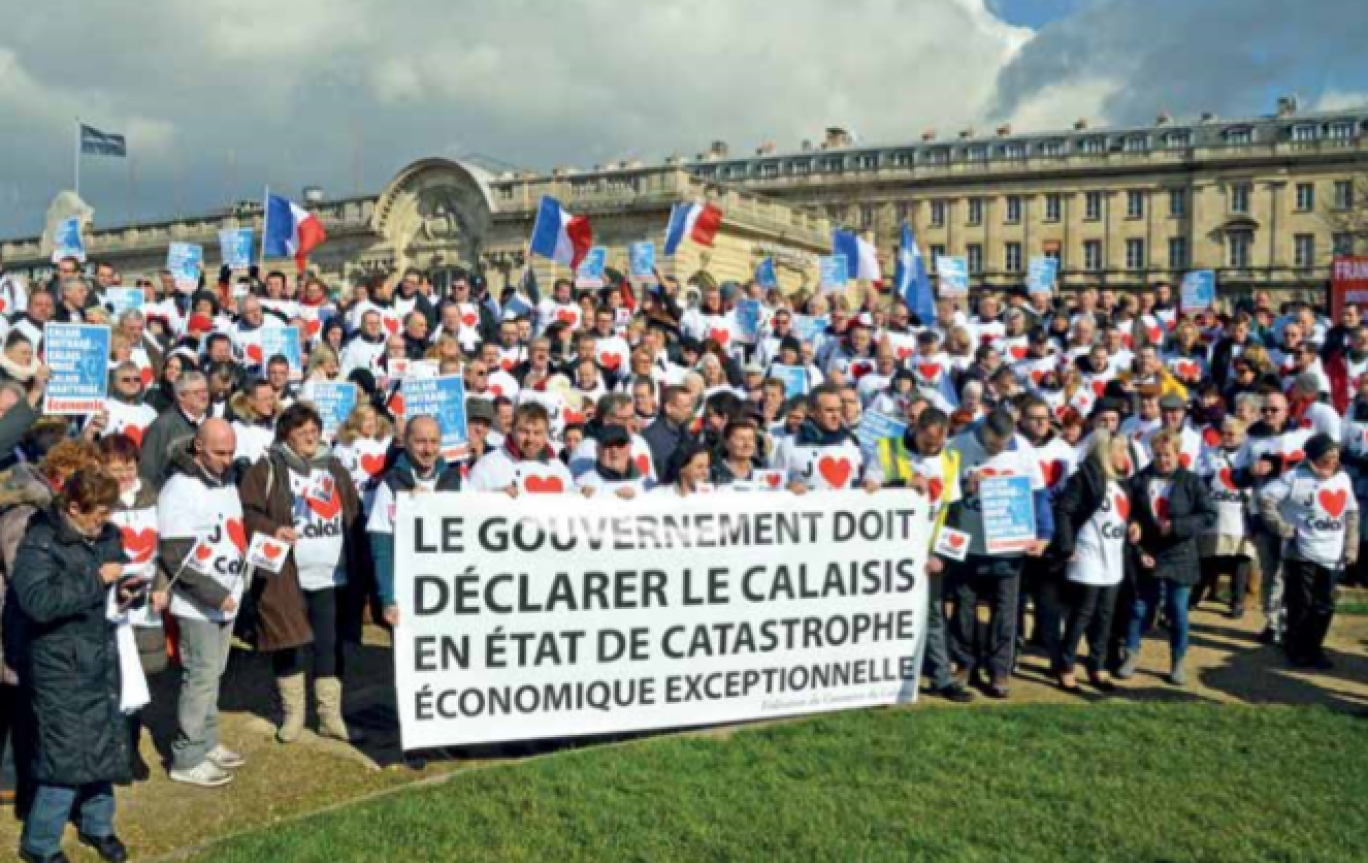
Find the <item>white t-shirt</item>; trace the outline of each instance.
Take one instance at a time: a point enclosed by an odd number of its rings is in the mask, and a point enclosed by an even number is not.
[[[801,482],[811,490],[844,490],[856,487],[863,475],[864,458],[857,441],[852,437],[838,444],[826,446],[810,446],[800,445],[794,436],[781,441],[774,457],[774,468],[783,471],[785,475],[785,483]]]
[[[1124,574],[1124,556],[1128,517],[1130,512],[1129,499],[1120,484],[1113,480],[1107,482],[1106,491],[1098,508],[1077,533],[1074,558],[1068,563],[1067,580],[1081,584],[1106,587],[1120,584]]]
[[[1217,515],[1216,523],[1206,533],[1210,535],[1233,536],[1243,536],[1248,534],[1248,513],[1251,496],[1250,490],[1236,488],[1233,476],[1235,471],[1249,468],[1251,461],[1249,448],[1243,446],[1232,453],[1221,447],[1209,448],[1204,454],[1196,472],[1206,481],[1209,496]]]
[[[520,493],[565,493],[574,490],[574,480],[565,465],[557,459],[549,459],[545,462],[531,460],[513,461],[506,448],[501,448],[490,451],[471,468],[469,479],[469,488],[474,491],[499,492],[516,485]]]
[[[341,493],[329,471],[316,469],[306,476],[289,470],[289,479],[294,521],[293,526],[299,537],[292,550],[295,560],[300,586],[305,591],[316,591],[345,585],[347,580],[343,556],[344,536]]]
[[[240,603],[245,589],[244,556],[247,544],[246,530],[237,488],[231,485],[212,487],[182,473],[176,473],[163,486],[157,502],[158,532],[163,540],[198,539],[204,548],[203,556],[191,552],[191,560],[185,563],[212,578]],[[220,610],[203,608],[173,588],[170,609],[172,615],[193,620],[223,622],[234,620],[236,613],[226,614]],[[173,572],[181,565],[178,561],[173,568]]]
[[[1266,486],[1262,493],[1267,499],[1278,502],[1282,516],[1295,528],[1295,536],[1291,541],[1300,557],[1327,568],[1337,567],[1344,560],[1347,542],[1358,542],[1358,537],[1346,537],[1344,515],[1359,509],[1352,487],[1352,482],[1346,473],[1339,471],[1327,480],[1319,478],[1309,466],[1303,465]]]

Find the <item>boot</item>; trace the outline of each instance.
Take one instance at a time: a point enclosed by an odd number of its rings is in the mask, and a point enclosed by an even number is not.
[[[277,686],[283,717],[276,736],[278,741],[283,744],[289,744],[298,739],[303,730],[306,712],[305,686],[306,682],[303,672],[290,676],[277,678]]]
[[[356,744],[364,742],[365,736],[358,731],[350,731],[342,716],[342,685],[339,678],[316,678],[315,683],[315,695],[319,724],[318,732],[321,736]]]

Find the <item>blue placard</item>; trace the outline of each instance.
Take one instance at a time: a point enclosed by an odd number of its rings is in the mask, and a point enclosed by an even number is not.
[[[594,246],[587,252],[576,272],[575,279],[575,288],[600,288],[604,286],[604,276],[606,267],[607,251],[606,247]]]
[[[167,255],[167,268],[173,276],[177,290],[184,292],[194,291],[198,286],[203,269],[203,248],[195,244],[177,242],[169,245]]]
[[[109,309],[112,319],[117,320],[124,314],[129,311],[141,309],[145,301],[145,295],[143,289],[134,287],[111,287],[104,290],[104,305]]]
[[[295,326],[279,327],[266,326],[259,330],[263,364],[268,362],[273,356],[280,355],[284,356],[289,364],[291,380],[299,380],[302,376],[302,357],[300,332]]]
[[[979,488],[983,530],[986,552],[990,555],[1011,554],[1026,551],[1036,540],[1036,525],[1033,490],[1028,476],[995,476],[980,478]]]
[[[907,429],[907,423],[902,420],[883,414],[870,411],[863,414],[860,422],[854,431],[863,454],[868,462],[877,463],[879,459],[879,443],[883,440],[890,439],[901,440]]]
[[[655,272],[656,266],[656,251],[654,242],[642,242],[632,243],[629,248],[630,278],[641,284],[654,284],[656,280]]]
[[[442,436],[441,441],[442,455],[449,460],[465,457],[469,449],[465,407],[465,390],[463,378],[457,375],[443,377],[423,378],[404,378],[401,385],[405,416],[408,420],[420,416],[433,416],[438,420]]]
[[[57,415],[80,415],[103,410],[108,391],[108,378],[111,332],[109,326],[97,325],[49,323],[44,328],[43,345],[45,360],[51,371],[51,376],[46,390],[44,412]]]
[[[1185,275],[1181,284],[1181,308],[1184,312],[1209,309],[1214,306],[1216,294],[1216,277],[1214,271],[1210,270],[1191,271]]]
[[[305,398],[313,404],[318,411],[323,422],[323,435],[330,439],[334,438],[338,429],[343,425],[355,408],[357,400],[356,386],[348,382],[312,381],[305,384]]]
[[[849,280],[849,269],[847,257],[843,255],[822,256],[819,261],[820,273],[820,286],[823,291],[843,290],[847,287]]]
[[[1028,270],[1027,287],[1029,293],[1052,293],[1055,289],[1057,281],[1059,262],[1058,258],[1046,257],[1033,257],[1030,261]]]
[[[252,228],[222,229],[219,236],[222,263],[234,270],[247,269],[251,267],[254,247],[254,233]]]
[[[801,342],[812,342],[825,332],[829,325],[829,316],[792,315],[792,331]]]
[[[738,339],[752,344],[757,340],[762,318],[762,304],[757,300],[744,300],[736,304],[735,311],[735,317]]]
[[[79,217],[70,217],[60,220],[57,224],[54,232],[53,241],[54,246],[51,258],[53,264],[64,258],[70,257],[82,262],[86,261],[86,253],[81,233],[81,222]]]
[[[939,256],[936,260],[936,265],[940,296],[967,296],[969,289],[969,276],[967,258],[960,256]]]
[[[530,316],[533,310],[532,306],[524,299],[521,294],[514,294],[502,305],[502,318],[506,320],[512,318],[525,318]]]
[[[784,381],[786,398],[807,395],[810,388],[810,376],[805,368],[778,364],[772,364],[768,370],[767,377]]]
[[[765,258],[756,266],[754,279],[758,285],[767,290],[779,288],[779,284],[775,264],[773,258]]]

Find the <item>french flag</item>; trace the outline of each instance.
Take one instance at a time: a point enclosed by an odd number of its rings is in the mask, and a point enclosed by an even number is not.
[[[700,245],[711,247],[723,218],[723,212],[712,204],[695,202],[675,205],[672,209],[664,246],[664,256],[673,256],[679,247],[687,237]]]
[[[263,257],[294,257],[299,271],[303,273],[309,253],[325,241],[326,233],[322,221],[289,199],[267,193],[263,233]]]
[[[542,196],[533,229],[530,246],[532,253],[576,269],[592,246],[592,232],[588,218],[583,216],[573,216],[566,211],[557,200],[549,196]]]
[[[876,248],[874,244],[860,237],[853,231],[836,229],[833,233],[833,254],[846,256],[849,274],[852,279],[861,279],[877,282],[882,281],[882,272]]]

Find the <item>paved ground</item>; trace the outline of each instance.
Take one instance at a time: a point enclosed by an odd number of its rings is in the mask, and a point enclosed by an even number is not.
[[[206,841],[349,802],[390,789],[498,760],[434,761],[416,769],[403,761],[395,729],[389,654],[383,633],[370,633],[370,643],[350,656],[349,679],[371,682],[346,692],[347,714],[372,737],[359,749],[307,735],[288,748],[274,742],[272,683],[268,661],[249,653],[234,654],[225,693],[225,741],[245,754],[249,762],[232,785],[222,790],[200,790],[168,782],[162,763],[173,721],[174,679],[154,681],[154,706],[148,722],[156,734],[144,736],[142,753],[152,768],[152,779],[119,791],[119,832],[143,860],[200,845]],[[1368,616],[1339,616],[1328,645],[1337,668],[1328,674],[1315,674],[1289,669],[1278,650],[1258,644],[1259,615],[1253,613],[1237,624],[1210,605],[1193,615],[1189,686],[1179,690],[1163,681],[1168,668],[1166,641],[1147,639],[1140,673],[1112,697],[1087,690],[1081,697],[1064,694],[1047,681],[1045,657],[1031,653],[1025,657],[1009,703],[1090,703],[1115,700],[1194,701],[1323,706],[1350,711],[1368,710]],[[6,813],[0,815],[0,853],[17,845],[18,824]],[[911,709],[946,709],[946,702],[928,697]],[[72,841],[67,850],[74,860],[95,860]],[[994,709],[1004,704],[980,698],[970,709]]]

